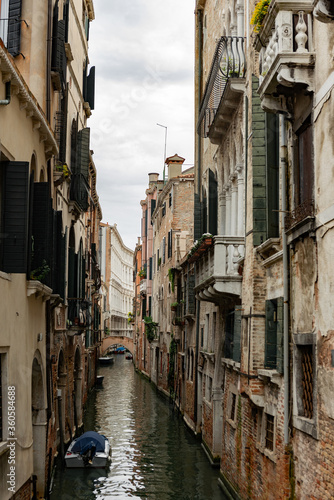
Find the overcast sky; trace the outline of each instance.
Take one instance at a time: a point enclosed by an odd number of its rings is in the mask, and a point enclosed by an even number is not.
[[[165,141],[165,129],[157,126],[157,122],[167,127],[167,157],[177,153],[186,159],[185,163],[192,166],[194,160],[193,141],[194,132],[193,117],[194,92],[193,87],[194,47],[194,0],[94,0],[95,20],[91,23],[89,46],[90,64],[96,66],[95,111],[87,123],[91,130],[91,147],[94,151],[94,159],[97,170],[97,188],[103,215],[103,222],[116,223],[125,244],[133,250],[140,234],[140,200],[144,199],[150,172],[159,172],[162,179]]]

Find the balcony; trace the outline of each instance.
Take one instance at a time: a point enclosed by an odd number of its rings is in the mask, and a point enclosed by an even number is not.
[[[68,298],[68,321],[70,326],[77,327],[85,328],[91,324],[91,319],[89,311],[89,303],[87,300],[78,298]]]
[[[196,296],[200,300],[218,303],[223,300],[229,298],[235,299],[241,296],[242,277],[240,273],[240,262],[244,255],[244,238],[239,236],[215,236],[213,246],[209,247],[206,253],[198,260],[195,285]]]
[[[313,0],[272,0],[265,18],[263,26],[256,38],[255,47],[259,54],[259,64],[260,76],[258,92],[262,102],[262,106],[265,110],[281,112],[289,114],[285,100],[295,92],[302,91],[313,92],[313,70],[315,62],[315,55],[313,51],[312,34],[312,20]]]
[[[219,144],[226,133],[231,123],[231,116],[239,105],[244,92],[245,84],[246,62],[244,51],[244,37],[223,36],[219,41],[216,48],[204,94],[199,112],[197,131],[200,136],[204,138],[208,137],[213,144]]]
[[[140,294],[142,295],[146,295],[147,291],[147,281],[146,279],[142,279],[140,282]]]

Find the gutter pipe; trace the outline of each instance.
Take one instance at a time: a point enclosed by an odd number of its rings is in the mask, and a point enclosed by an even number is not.
[[[9,81],[5,83],[6,97],[4,100],[0,100],[0,105],[8,105],[10,103],[11,99],[11,82]]]
[[[286,126],[286,120],[284,115],[280,115],[281,147],[281,156],[280,160],[281,166],[282,188],[282,209],[283,219],[282,230],[283,260],[283,296],[284,304],[283,308],[284,312],[283,336],[284,340],[283,345],[284,387],[284,442],[287,446],[289,442],[289,302],[289,275],[287,239],[285,229],[285,215],[287,211],[286,175],[287,161],[287,149]]]

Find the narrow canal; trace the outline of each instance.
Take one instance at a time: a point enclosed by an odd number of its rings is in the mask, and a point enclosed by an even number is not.
[[[224,496],[217,483],[218,471],[211,468],[198,440],[194,438],[170,403],[157,392],[152,384],[135,372],[133,364],[123,356],[115,356],[115,363],[111,366],[107,366],[99,368],[99,374],[104,376],[103,387],[92,392],[85,418],[85,430],[95,430],[102,433],[108,437],[112,446],[112,460],[109,470],[65,469],[57,468],[54,476],[51,500],[136,499],[165,500],[224,500]]]

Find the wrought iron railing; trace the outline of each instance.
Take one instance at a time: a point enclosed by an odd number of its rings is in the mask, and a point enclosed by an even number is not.
[[[294,226],[308,217],[314,217],[314,199],[308,199],[298,206],[285,217],[285,229],[286,231],[290,229]]]
[[[197,127],[198,134],[202,137],[207,137],[211,125],[214,119],[228,82],[229,78],[244,78],[246,71],[246,62],[244,50],[244,38],[233,36],[222,36],[219,41],[216,48],[211,67],[200,109]]]

